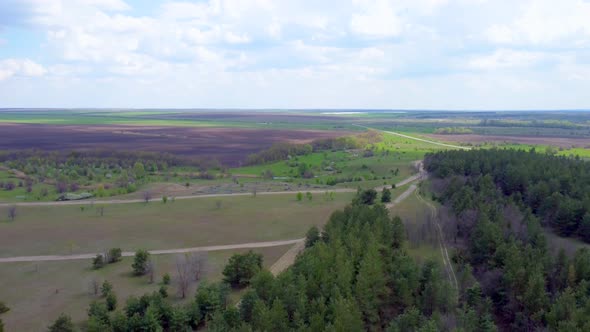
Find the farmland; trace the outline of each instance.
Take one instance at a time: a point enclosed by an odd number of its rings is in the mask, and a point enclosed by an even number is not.
[[[48,151],[91,151],[95,150],[114,151],[131,151],[164,152],[175,155],[194,157],[201,159],[215,159],[226,165],[235,166],[244,161],[245,157],[279,142],[300,143],[308,143],[315,139],[343,136],[351,133],[344,131],[299,130],[260,129],[244,128],[211,128],[160,126],[82,125],[34,124],[0,124],[0,150],[23,150],[34,149]]]

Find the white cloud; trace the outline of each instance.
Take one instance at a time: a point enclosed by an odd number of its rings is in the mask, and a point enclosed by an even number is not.
[[[352,32],[356,34],[369,36],[372,37],[394,37],[399,35],[402,31],[403,23],[396,13],[391,1],[383,0],[354,0],[359,12],[352,15],[350,26]]]
[[[485,33],[489,40],[498,43],[509,43],[513,44],[524,43],[538,45],[555,43],[559,42],[561,47],[566,46],[562,43],[568,40],[568,46],[588,46],[588,39],[590,35],[590,2],[585,0],[563,0],[559,1],[549,0],[530,0],[517,3],[520,14],[514,21],[506,24],[492,24]]]
[[[71,99],[66,92],[80,95],[79,103],[103,103],[95,106],[182,107],[411,107],[463,108],[485,102],[489,106],[503,106],[498,99],[520,105],[540,103],[536,96],[540,92],[551,91],[553,106],[558,104],[560,95],[572,102],[585,99],[574,94],[590,86],[588,71],[590,67],[590,2],[582,0],[524,0],[516,3],[510,0],[228,0],[162,0],[141,15],[123,0],[0,0],[0,26],[15,24],[44,39],[41,45],[27,45],[36,55],[11,54],[15,37],[1,29],[2,51],[14,58],[0,61],[0,100],[16,101],[19,96],[25,105],[30,99],[18,93],[19,84],[37,87],[54,106]],[[549,89],[558,82],[569,89]],[[523,102],[509,95],[518,90]],[[95,99],[97,89],[105,98]]]
[[[8,59],[0,60],[0,81],[5,80],[14,76],[29,76],[33,77],[42,76],[48,71],[44,67],[37,63],[29,59],[12,59]]]
[[[535,65],[546,57],[538,52],[529,52],[517,51],[506,49],[499,49],[492,54],[473,58],[468,63],[468,67],[475,69],[488,70],[512,68],[525,67],[529,67]]]

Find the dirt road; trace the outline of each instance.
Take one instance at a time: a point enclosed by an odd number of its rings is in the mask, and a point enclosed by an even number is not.
[[[152,255],[168,254],[194,252],[205,251],[215,251],[241,249],[248,249],[270,247],[301,243],[305,239],[295,239],[291,240],[286,240],[248,243],[238,244],[224,245],[208,246],[188,248],[157,250],[153,250],[149,251]],[[87,253],[89,254],[66,255],[33,256],[10,257],[6,258],[0,258],[0,263],[23,262],[50,261],[78,260],[85,259],[90,259],[95,257],[98,253]],[[136,252],[123,252],[121,256],[126,257],[134,256]]]
[[[305,239],[303,239],[292,247],[282,256],[270,267],[270,272],[276,276],[289,267],[296,261],[297,255],[305,249]]]
[[[355,126],[378,131],[406,138],[413,140],[419,141],[445,147],[456,148],[466,150],[470,150],[471,148],[469,147],[461,146],[450,144],[443,143],[435,141],[428,140],[416,137],[403,134],[397,132],[381,130],[364,126],[355,124]]]
[[[93,200],[62,201],[40,202],[27,202],[5,203],[0,203],[0,207],[17,206],[44,206],[77,205],[100,204],[121,204],[140,203],[144,203],[145,199],[123,199],[117,200]],[[198,195],[176,196],[173,198],[177,200],[195,199],[202,198],[222,197],[245,196],[252,196],[252,193],[234,193],[230,194],[208,194]],[[330,189],[326,188],[326,190],[305,190],[305,192],[309,192],[313,194],[329,192],[355,192],[356,190],[344,188]],[[260,192],[257,192],[256,195],[276,195],[295,194],[299,191],[294,190],[292,191]],[[150,199],[149,202],[161,202],[163,198],[159,197]],[[173,197],[169,197],[170,200]]]
[[[387,204],[386,205],[387,208],[391,208],[395,206],[400,203],[412,194],[417,188],[418,187],[414,184],[413,184],[395,199],[391,202]]]

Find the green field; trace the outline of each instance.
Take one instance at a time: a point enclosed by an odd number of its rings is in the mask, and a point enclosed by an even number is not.
[[[88,260],[29,263],[12,263],[0,265],[0,279],[2,283],[0,290],[0,298],[12,309],[2,316],[6,331],[43,331],[62,313],[68,313],[78,324],[87,318],[86,310],[91,301],[100,299],[91,292],[91,282],[95,279],[101,283],[106,280],[113,284],[120,308],[124,305],[125,299],[131,295],[138,296],[159,290],[163,274],[168,273],[174,278],[176,274],[176,255],[154,255],[155,271],[155,283],[149,284],[147,277],[134,277],[131,273],[132,258],[125,258],[116,264],[110,264],[99,270],[93,270]],[[212,252],[207,254],[208,265],[205,279],[209,281],[217,281],[221,279],[221,271],[232,254],[246,252],[243,250],[230,250],[226,251]],[[264,255],[264,266],[269,267],[291,247],[281,246],[268,248],[254,249],[254,251]],[[174,282],[167,289],[172,303],[183,302],[177,295],[177,287]],[[192,299],[197,284],[192,284],[187,300]]]
[[[312,117],[309,121],[296,122],[286,121],[265,121],[265,112],[256,113],[257,118],[232,120],[220,119],[214,115],[209,117],[191,118],[190,115],[200,112],[188,112],[184,110],[175,111],[171,110],[145,110],[116,112],[73,110],[65,111],[57,110],[49,111],[20,111],[0,112],[0,123],[46,124],[51,125],[113,125],[136,126],[164,126],[187,127],[223,127],[227,128],[286,129],[333,130],[363,131],[361,129],[352,125],[354,118],[342,121],[341,117],[334,117],[334,120],[325,120],[319,121],[313,117],[319,115],[318,113],[296,112],[292,114]],[[181,116],[189,114],[186,118]],[[178,120],[173,116],[179,116]]]
[[[337,180],[335,187],[355,188],[359,186],[365,188],[386,184],[393,184],[409,176],[415,172],[411,164],[413,161],[420,160],[423,156],[423,152],[417,151],[394,151],[384,150],[371,156],[363,156],[363,151],[352,151],[320,152],[302,156],[298,156],[289,160],[263,165],[258,165],[232,169],[232,174],[238,174],[260,176],[266,171],[270,171],[277,180],[298,183],[304,183],[320,185],[326,185],[327,190],[333,186],[329,185],[331,180]],[[299,167],[302,163],[307,164],[313,172],[315,178],[307,179],[299,178]]]

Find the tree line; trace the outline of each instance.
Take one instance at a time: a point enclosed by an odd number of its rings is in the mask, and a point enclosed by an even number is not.
[[[369,131],[364,133],[352,136],[348,136],[332,138],[317,139],[308,144],[280,143],[273,144],[270,148],[248,156],[245,163],[247,165],[265,164],[285,160],[291,157],[306,155],[316,152],[327,151],[340,151],[350,149],[360,149],[365,147],[369,144],[375,143],[381,140],[382,135],[378,132],[374,131]]]

